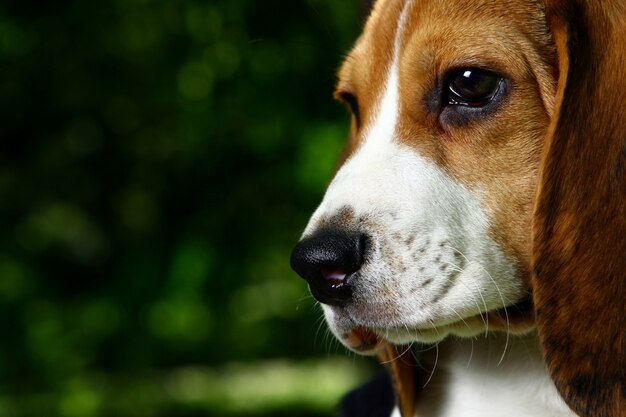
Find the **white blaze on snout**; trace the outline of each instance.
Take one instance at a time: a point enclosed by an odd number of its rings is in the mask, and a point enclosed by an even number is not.
[[[329,215],[343,206],[354,207],[360,203],[365,203],[372,198],[378,201],[392,183],[385,182],[396,176],[394,172],[390,172],[401,168],[402,163],[398,160],[403,158],[402,154],[393,143],[398,110],[397,71],[394,64],[390,71],[390,77],[374,123],[364,136],[364,142],[359,149],[344,165],[338,172],[329,187],[321,205],[314,214],[304,234],[310,234],[316,226],[316,220]]]
[[[399,47],[401,29],[405,20],[408,8],[406,4],[400,18],[394,45],[394,57],[389,70],[387,83],[377,109],[375,121],[366,131],[363,143],[357,152],[349,158],[336,175],[329,187],[321,205],[313,215],[303,235],[310,235],[316,227],[316,220],[328,215],[329,211],[336,208],[342,201],[350,206],[356,202],[352,195],[356,195],[359,200],[383,191],[385,185],[380,183],[372,188],[371,180],[384,180],[379,171],[389,162],[393,162],[395,150],[392,145],[398,117],[399,108],[397,55]],[[351,196],[343,195],[343,187],[352,187]],[[340,194],[339,198],[335,199],[336,194]]]
[[[514,278],[515,266],[489,234],[490,222],[477,195],[446,174],[444,170],[409,146],[400,142],[395,135],[399,113],[398,64],[399,41],[408,8],[405,4],[396,35],[394,55],[373,123],[366,128],[361,145],[338,172],[305,230],[304,236],[311,235],[328,223],[367,235],[368,239],[363,264],[350,284],[354,286],[353,299],[343,308],[323,306],[331,329],[340,340],[353,326],[364,326],[375,330],[393,342],[404,343],[415,340],[432,341],[447,335],[446,327],[468,317],[511,304],[520,298],[521,287]],[[460,333],[471,334],[485,329],[463,329]],[[351,216],[339,216],[348,208]],[[339,224],[332,219],[341,219]]]

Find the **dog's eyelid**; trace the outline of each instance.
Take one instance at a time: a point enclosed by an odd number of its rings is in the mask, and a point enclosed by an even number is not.
[[[349,106],[356,120],[358,127],[360,123],[360,111],[357,96],[352,92],[347,90],[339,89],[334,93],[335,98]]]
[[[350,99],[350,95],[351,96],[356,98],[356,94],[352,88],[344,86],[340,86],[338,87],[337,87],[333,94],[333,97],[337,100],[341,101],[342,102],[348,102],[346,101]]]
[[[347,80],[339,79],[337,82],[333,95],[335,99],[342,101],[344,95],[348,94],[356,96],[355,90],[351,82]]]
[[[469,58],[465,57],[465,58],[450,62],[438,68],[437,72],[440,77],[444,79],[450,74],[464,70],[475,70],[488,72],[503,78],[510,78],[510,74],[505,65],[498,63],[498,61],[489,59]]]

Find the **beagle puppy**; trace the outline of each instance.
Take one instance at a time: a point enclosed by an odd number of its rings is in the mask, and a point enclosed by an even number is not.
[[[291,262],[321,304],[331,332],[348,348],[362,354],[376,355],[387,365],[397,399],[394,415],[428,417],[561,416],[626,417],[626,61],[626,0],[377,0],[362,33],[340,69],[335,96],[347,104],[352,113],[351,130],[338,171],[293,252]]]

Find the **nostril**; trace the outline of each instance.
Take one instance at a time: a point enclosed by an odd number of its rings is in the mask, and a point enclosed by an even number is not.
[[[323,278],[333,286],[343,285],[348,275],[348,274],[342,271],[341,269],[333,267],[322,267],[320,271]]]
[[[291,266],[298,274],[308,282],[312,293],[320,302],[336,305],[344,304],[351,298],[352,288],[351,283],[354,273],[359,270],[363,262],[366,238],[361,234],[336,231],[324,231],[300,241],[292,253],[291,260]]]

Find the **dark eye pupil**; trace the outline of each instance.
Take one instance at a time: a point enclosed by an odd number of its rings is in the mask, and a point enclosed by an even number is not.
[[[490,101],[498,90],[500,84],[501,78],[493,73],[487,71],[475,69],[464,69],[453,73],[450,79],[448,87],[451,93],[452,104],[479,105],[485,104]]]

